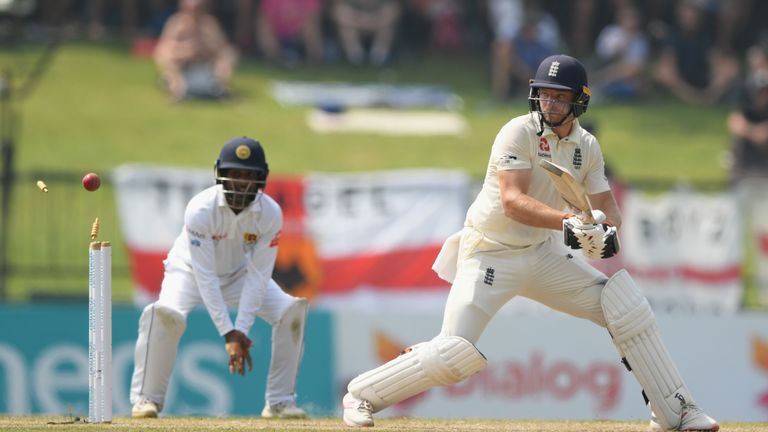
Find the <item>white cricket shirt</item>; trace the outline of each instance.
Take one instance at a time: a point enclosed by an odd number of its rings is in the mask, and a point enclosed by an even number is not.
[[[187,205],[184,218],[185,225],[170,251],[165,264],[189,269],[194,275],[203,301],[220,335],[236,329],[247,334],[255,319],[256,313],[261,305],[262,296],[272,275],[276,257],[279,236],[283,221],[281,207],[266,193],[236,215],[228,206],[221,185],[215,185],[194,196]],[[221,285],[232,283],[244,274],[245,280],[239,303],[236,321],[233,325],[221,292]]]
[[[512,119],[502,127],[495,139],[482,189],[468,211],[465,224],[478,230],[491,240],[513,247],[523,247],[540,243],[551,235],[550,231],[518,223],[505,215],[501,201],[498,171],[532,168],[532,176],[527,195],[553,208],[562,209],[566,207],[544,170],[539,165],[539,159],[547,159],[568,169],[590,194],[600,193],[610,189],[604,170],[604,161],[597,139],[579,125],[578,120],[574,120],[571,134],[561,139],[548,127],[538,136],[538,113],[530,113]]]

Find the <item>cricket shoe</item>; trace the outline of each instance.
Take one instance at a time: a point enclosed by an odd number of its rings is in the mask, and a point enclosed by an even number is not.
[[[373,416],[372,418],[373,406],[368,400],[358,398],[347,392],[342,401],[343,409],[343,421],[347,426],[354,427],[370,427],[374,426]]]
[[[297,406],[295,402],[291,401],[285,401],[274,404],[267,403],[262,411],[261,416],[265,418],[294,419],[306,418],[307,416],[305,411]]]
[[[714,432],[719,431],[720,427],[717,421],[705,414],[699,407],[694,404],[687,404],[683,406],[681,413],[681,421],[678,427],[668,430],[675,431],[698,432]],[[655,414],[651,411],[650,431],[655,432],[662,432],[666,430],[658,423]]]
[[[159,409],[156,403],[147,399],[142,399],[132,406],[132,417],[137,418],[154,418],[158,417],[158,413]]]

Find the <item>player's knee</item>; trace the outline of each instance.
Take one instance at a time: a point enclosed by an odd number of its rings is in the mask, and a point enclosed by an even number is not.
[[[293,334],[295,339],[297,340],[301,339],[300,335],[303,334],[303,329],[304,329],[309,306],[308,301],[304,298],[294,298],[294,301],[287,306],[274,325],[278,328],[286,328],[287,325]]]
[[[456,336],[444,336],[440,335],[421,347],[424,351],[420,354],[420,360],[424,366],[425,372],[441,385],[448,385],[457,383],[482,370],[487,366],[487,359],[472,343],[463,338]]]
[[[655,318],[648,302],[636,285],[626,270],[620,270],[609,279],[604,288],[601,297],[602,308],[609,330],[617,343],[631,338],[655,324]]]
[[[150,327],[160,326],[167,333],[180,335],[186,330],[186,317],[179,311],[171,307],[157,303],[153,303],[145,308],[141,318],[144,319],[144,315],[147,315],[147,317],[151,322],[149,323]]]
[[[308,311],[309,305],[307,299],[303,298],[296,297],[285,309],[281,315],[279,321],[289,320],[299,318],[303,321]]]

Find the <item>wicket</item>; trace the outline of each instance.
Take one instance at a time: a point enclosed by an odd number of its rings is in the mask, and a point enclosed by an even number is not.
[[[112,423],[112,358],[111,279],[111,244],[107,241],[92,241],[89,246],[89,364],[89,423]],[[92,239],[96,237],[92,231]]]

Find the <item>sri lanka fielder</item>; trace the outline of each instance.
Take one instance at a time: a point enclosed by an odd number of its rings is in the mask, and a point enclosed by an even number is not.
[[[372,414],[434,386],[457,383],[486,367],[486,359],[475,345],[489,321],[502,306],[515,296],[524,296],[576,317],[587,319],[607,329],[624,363],[639,381],[651,410],[651,431],[718,431],[720,426],[697,406],[660,337],[652,310],[627,272],[623,269],[609,279],[570,249],[579,249],[589,258],[605,258],[615,255],[619,249],[617,230],[621,224],[621,216],[604,173],[604,162],[597,139],[581,127],[577,118],[586,111],[591,96],[585,69],[577,59],[566,55],[554,55],[542,61],[530,85],[529,114],[514,118],[502,127],[494,142],[483,187],[468,211],[463,230],[447,240],[433,267],[440,276],[452,283],[445,310],[441,333],[432,340],[414,345],[397,358],[352,380],[343,399],[343,422],[350,426],[374,426]],[[567,168],[585,188],[595,209],[601,209],[607,218],[604,223],[588,224],[585,217],[562,212],[564,204],[539,162],[542,158]]]
[[[139,321],[139,332],[135,350],[135,364],[130,393],[133,417],[156,417],[163,407],[180,339],[186,327],[186,319],[191,310],[202,304],[208,311],[229,355],[229,371],[243,375],[253,367],[249,351],[251,342],[247,335],[257,315],[272,325],[272,355],[266,389],[266,403],[262,413],[263,417],[300,418],[307,416],[295,403],[296,376],[303,351],[304,327],[308,305],[307,300],[287,295],[271,278],[283,221],[281,208],[272,198],[263,193],[269,171],[263,148],[259,142],[247,137],[231,139],[224,145],[215,166],[216,184],[193,197],[188,204],[184,216],[184,227],[164,262],[165,272],[158,301],[145,307]],[[237,308],[237,317],[233,324],[228,312],[229,307]]]

